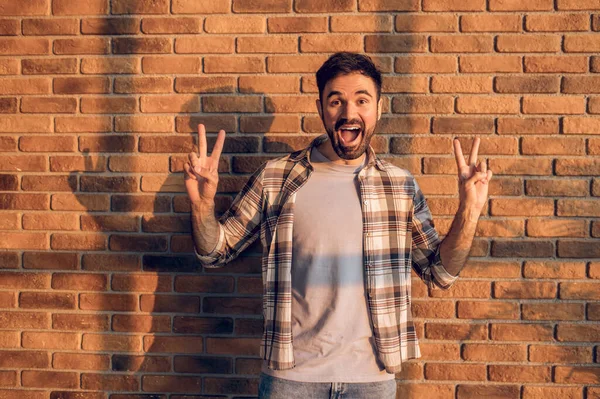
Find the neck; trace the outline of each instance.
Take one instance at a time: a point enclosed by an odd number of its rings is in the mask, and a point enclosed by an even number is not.
[[[336,164],[353,166],[362,164],[366,156],[366,153],[363,153],[359,158],[349,160],[339,157],[333,148],[329,139],[322,143],[318,146],[318,150],[326,157],[331,161]]]

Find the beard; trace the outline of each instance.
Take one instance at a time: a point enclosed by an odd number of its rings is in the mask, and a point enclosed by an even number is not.
[[[326,127],[326,131],[331,142],[333,149],[340,158],[347,160],[353,160],[362,156],[369,148],[370,142],[375,130],[375,125],[372,129],[366,130],[363,121],[358,119],[346,120],[348,119],[341,119],[336,122],[334,127]],[[340,129],[344,126],[350,126],[359,127],[359,130],[352,130]]]

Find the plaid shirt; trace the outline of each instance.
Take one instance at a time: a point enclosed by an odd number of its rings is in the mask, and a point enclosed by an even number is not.
[[[430,287],[449,288],[458,277],[449,274],[441,263],[439,250],[440,242],[424,197],[411,174],[376,157],[369,147],[366,164],[358,174],[362,207],[364,247],[365,286],[378,355],[388,373],[399,373],[403,361],[421,356],[411,312],[411,266],[422,280]],[[310,177],[312,167],[309,161],[311,148],[322,143],[328,136],[322,135],[307,148],[284,157],[269,161],[252,176],[221,219],[218,244],[213,252],[197,258],[207,267],[220,267],[232,260],[259,236],[263,247],[262,267],[264,331],[261,343],[261,355],[270,368],[278,370],[294,368],[291,316],[292,294],[291,270],[292,264],[292,233],[296,192]]]

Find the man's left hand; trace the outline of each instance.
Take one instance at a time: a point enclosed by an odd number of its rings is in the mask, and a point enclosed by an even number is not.
[[[477,162],[478,151],[480,142],[480,138],[475,138],[473,141],[470,155],[468,161],[466,162],[458,139],[454,139],[453,143],[459,178],[459,193],[460,207],[472,210],[480,213],[484,206],[487,200],[489,183],[492,177],[492,171],[487,169],[486,161],[481,161]]]

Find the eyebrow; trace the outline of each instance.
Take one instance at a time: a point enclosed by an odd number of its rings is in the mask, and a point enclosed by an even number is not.
[[[360,90],[354,93],[355,94],[364,94],[372,98],[373,97],[369,92],[368,90]],[[341,95],[343,94],[339,91],[331,91],[327,96],[326,98],[328,99],[333,96],[337,95]]]

